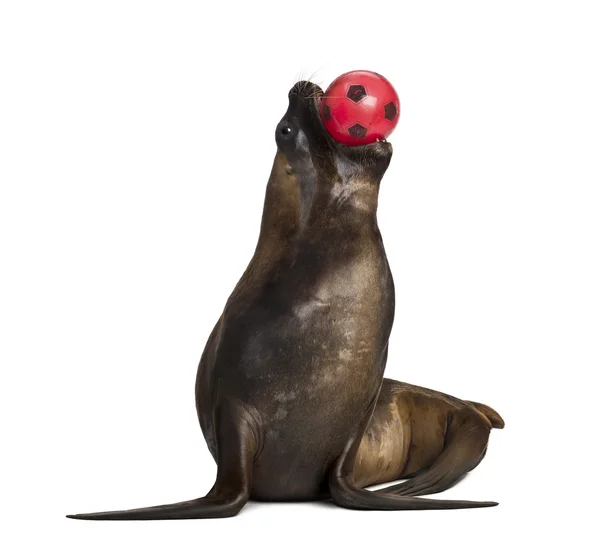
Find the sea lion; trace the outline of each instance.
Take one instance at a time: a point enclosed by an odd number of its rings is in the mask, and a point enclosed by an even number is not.
[[[368,446],[360,447],[374,411],[382,385],[394,308],[394,287],[376,218],[379,184],[392,156],[391,144],[384,142],[348,148],[332,141],[318,117],[317,98],[323,92],[313,83],[300,82],[290,90],[288,111],[275,130],[278,149],[267,191],[259,241],[251,262],[230,297],[208,341],[199,366],[196,389],[198,417],[209,448],[218,463],[216,483],[205,497],[181,503],[140,509],[75,515],[71,518],[110,520],[206,518],[234,516],[250,498],[269,500],[307,500],[331,497],[336,504],[347,508],[398,510],[486,507],[497,503],[409,498],[393,491],[375,492],[362,489],[369,482],[368,471],[353,473],[358,454],[368,457]],[[296,218],[297,225],[277,226],[285,217]],[[285,189],[297,203],[285,202]]]

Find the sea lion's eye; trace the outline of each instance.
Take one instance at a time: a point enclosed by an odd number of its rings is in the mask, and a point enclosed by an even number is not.
[[[299,128],[286,117],[277,125],[275,138],[279,148],[286,150],[295,150],[297,147],[296,143],[299,131]]]
[[[286,137],[293,133],[293,128],[291,124],[287,121],[281,121],[277,128],[277,134]]]

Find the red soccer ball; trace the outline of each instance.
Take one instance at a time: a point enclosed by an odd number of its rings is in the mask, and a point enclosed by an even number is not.
[[[334,80],[321,98],[320,107],[321,118],[327,130],[335,140],[345,145],[352,146],[366,144],[387,138],[397,125],[400,113],[400,103],[397,93],[389,81],[375,72],[359,70],[343,74]]]

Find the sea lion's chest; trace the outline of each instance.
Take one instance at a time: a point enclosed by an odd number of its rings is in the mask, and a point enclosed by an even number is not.
[[[223,319],[223,331],[218,350],[219,371],[224,377],[229,374],[251,386],[253,382],[264,387],[269,381],[285,379],[332,381],[331,373],[337,370],[342,378],[351,376],[355,366],[366,363],[368,367],[376,362],[387,342],[393,315],[393,285],[385,257],[376,247],[359,255],[322,257],[316,252],[308,259],[304,257],[282,265],[257,286],[258,291],[252,300],[228,306]]]

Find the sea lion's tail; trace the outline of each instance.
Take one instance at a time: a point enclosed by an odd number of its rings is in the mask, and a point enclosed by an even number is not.
[[[487,418],[490,422],[493,428],[500,429],[504,428],[505,424],[502,418],[495,410],[488,406],[484,404],[476,402],[470,401],[466,402],[471,405]]]

